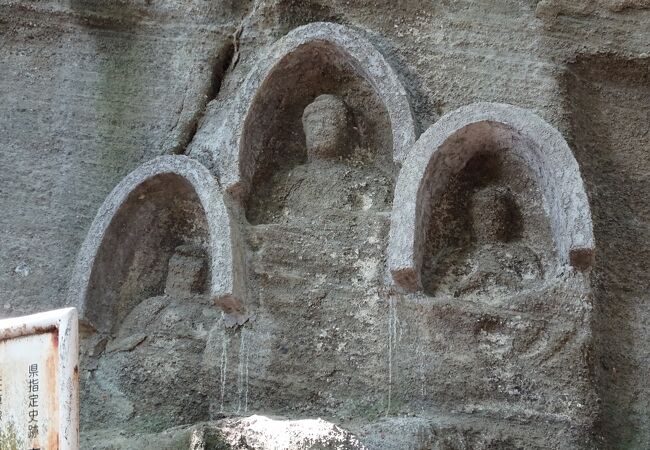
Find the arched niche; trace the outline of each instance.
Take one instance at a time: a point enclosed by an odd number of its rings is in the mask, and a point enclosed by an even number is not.
[[[164,293],[169,260],[179,248],[190,248],[189,252],[200,252],[207,261],[207,272],[203,286],[196,286],[197,293],[209,294],[216,299],[229,300],[243,296],[242,283],[243,257],[237,245],[237,228],[225,205],[216,180],[203,165],[185,156],[162,156],[140,166],[124,178],[108,196],[98,211],[78,256],[69,290],[69,304],[77,305],[82,320],[101,331],[109,331],[136,305],[144,298]]]
[[[590,209],[577,162],[564,139],[558,131],[530,111],[506,104],[478,103],[463,107],[443,117],[426,131],[417,141],[403,165],[396,186],[390,232],[388,264],[393,281],[408,292],[421,289],[421,269],[428,222],[433,202],[442,194],[450,179],[462,170],[470,159],[479,153],[487,142],[496,148],[506,149],[516,155],[532,172],[542,196],[543,207],[549,221],[556,254],[555,268],[558,273],[568,266],[581,270],[590,269],[594,258],[594,241]]]
[[[205,130],[206,135],[197,139],[201,142],[194,151],[207,152],[211,157],[222,184],[228,191],[239,196],[245,196],[248,192],[254,176],[259,169],[261,153],[277,131],[276,124],[281,111],[291,107],[295,109],[303,108],[317,95],[328,92],[333,86],[321,86],[321,92],[311,92],[308,84],[327,78],[331,79],[344,74],[358,77],[370,86],[378,98],[388,117],[391,138],[392,158],[396,163],[401,163],[415,140],[414,122],[405,90],[394,71],[378,50],[360,34],[344,26],[331,23],[313,23],[295,29],[274,44],[265,55],[258,58],[257,62],[237,92],[237,96],[229,108],[216,114],[222,114],[221,125],[212,130]],[[204,126],[211,126],[209,116]]]

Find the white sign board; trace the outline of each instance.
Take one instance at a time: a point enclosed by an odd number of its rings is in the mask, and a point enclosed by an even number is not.
[[[24,317],[0,320],[0,450],[78,450],[78,388],[79,380],[78,357],[78,328],[77,313],[73,307]]]

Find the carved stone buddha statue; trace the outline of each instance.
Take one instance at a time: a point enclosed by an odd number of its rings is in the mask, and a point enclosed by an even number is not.
[[[309,161],[328,159],[335,159],[347,155],[350,151],[350,116],[347,106],[343,100],[334,95],[325,94],[318,97],[303,110],[302,121]]]
[[[305,140],[307,159],[305,163],[274,173],[270,189],[265,193],[266,197],[263,204],[270,209],[262,214],[263,222],[290,222],[295,218],[307,218],[319,222],[335,215],[347,211],[366,210],[387,205],[390,199],[390,181],[373,166],[367,163],[366,149],[359,145],[353,115],[342,98],[329,94],[319,96],[304,109],[301,119]]]
[[[518,207],[512,192],[507,188],[499,185],[485,187],[475,192],[470,198],[469,215],[471,226],[473,248],[468,257],[466,265],[456,285],[455,294],[460,295],[464,293],[485,290],[495,287],[517,289],[528,283],[541,277],[542,273],[541,265],[538,257],[531,249],[518,239],[521,227]]]

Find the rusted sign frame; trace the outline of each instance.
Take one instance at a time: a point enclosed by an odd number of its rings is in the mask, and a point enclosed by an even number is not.
[[[0,320],[0,341],[38,334],[58,332],[58,365],[56,391],[58,400],[59,428],[58,432],[59,442],[57,450],[79,450],[79,369],[78,362],[79,356],[78,317],[76,308],[66,308],[27,316]]]

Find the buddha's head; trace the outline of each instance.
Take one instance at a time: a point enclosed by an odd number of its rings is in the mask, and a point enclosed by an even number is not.
[[[516,204],[512,194],[509,189],[499,186],[489,186],[478,191],[473,194],[470,201],[470,213],[473,233],[478,243],[488,243],[505,242],[509,240],[516,231],[515,218],[516,220]]]
[[[344,101],[335,95],[326,94],[319,96],[305,108],[302,117],[302,121],[306,142],[308,156],[310,160],[336,158],[343,155],[349,151],[349,111]]]

